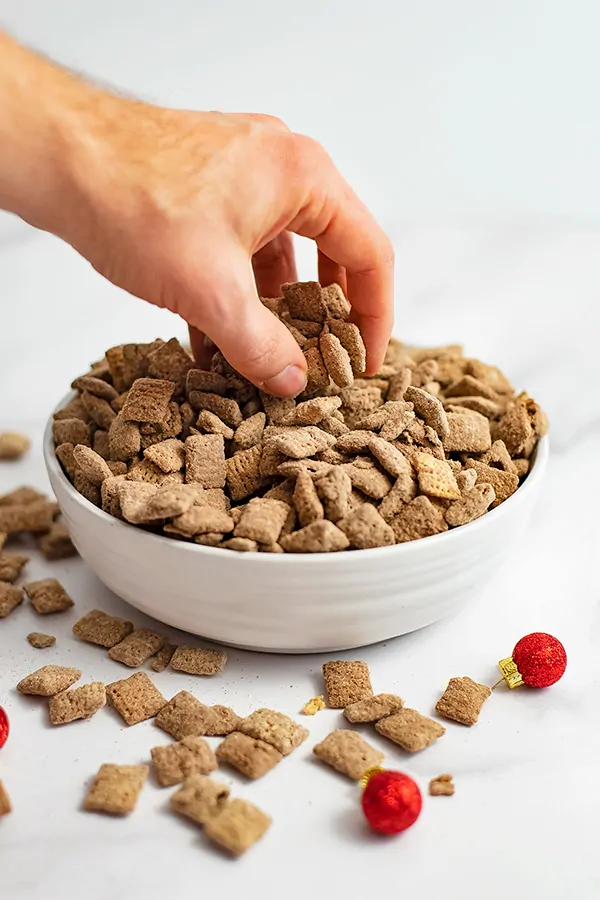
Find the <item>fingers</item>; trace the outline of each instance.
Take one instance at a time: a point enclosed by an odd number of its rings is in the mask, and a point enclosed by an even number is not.
[[[342,288],[343,292],[347,295],[347,285],[346,272],[343,268],[328,257],[320,250],[318,250],[318,275],[319,281],[322,286],[327,286],[336,283]]]
[[[288,282],[293,282],[297,280],[297,276],[292,235],[284,231],[255,254],[252,259],[252,265],[258,293],[260,297],[274,298],[281,296],[281,285]]]
[[[203,369],[209,370],[211,366],[213,356],[216,348],[204,333],[191,326],[189,328],[190,342],[193,356],[198,366]]]

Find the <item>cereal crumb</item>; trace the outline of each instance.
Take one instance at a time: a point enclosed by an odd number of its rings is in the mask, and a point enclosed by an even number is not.
[[[358,732],[345,729],[338,729],[329,734],[325,739],[313,747],[313,753],[324,762],[343,774],[356,781],[360,780],[368,769],[379,766],[384,757],[383,753],[377,750],[367,743]]]
[[[64,588],[56,579],[50,578],[34,582],[28,582],[23,587],[36,613],[43,615],[65,611],[75,605]]]
[[[145,672],[136,673],[125,679],[120,680],[107,685],[106,691],[108,702],[122,717],[128,726],[134,725],[156,716],[166,706],[167,701]]]
[[[76,720],[89,718],[106,705],[106,686],[100,682],[93,682],[55,695],[50,698],[48,707],[50,720],[53,725],[66,724]]]
[[[209,818],[205,824],[205,832],[208,837],[225,850],[235,856],[240,856],[262,837],[271,825],[271,818],[257,807],[247,801],[239,799],[234,799],[226,802],[218,814]]]
[[[235,768],[248,778],[254,780],[263,776],[282,760],[283,756],[276,748],[262,740],[253,738],[248,735],[236,731],[228,735],[219,745],[216,752],[217,759]]]
[[[378,732],[396,743],[408,752],[416,752],[424,749],[432,744],[440,737],[445,734],[446,729],[436,721],[425,716],[410,708],[403,708],[392,715],[377,722],[375,726]]]
[[[429,794],[432,796],[452,796],[455,792],[455,787],[453,781],[453,776],[450,774],[442,774],[434,778],[429,781]]]
[[[153,747],[151,751],[151,756],[158,782],[162,786],[171,786],[179,783],[189,776],[196,774],[207,775],[218,767],[215,755],[208,743],[204,738],[196,736],[188,736],[180,741],[169,745]]]
[[[392,714],[402,708],[404,704],[402,699],[398,696],[393,694],[378,694],[364,700],[360,700],[351,704],[344,709],[344,714],[350,723],[367,723],[376,722],[383,718]]]
[[[12,810],[11,802],[3,783],[0,779],[0,817],[9,814]]]
[[[196,773],[188,776],[181,788],[172,795],[170,803],[172,810],[191,819],[199,825],[204,825],[222,810],[230,792],[227,785],[214,781],[206,775]]]
[[[20,681],[17,685],[17,690],[23,694],[43,696],[49,697],[63,692],[80,679],[82,672],[78,669],[53,665],[47,665],[35,671]]]
[[[84,808],[88,811],[100,812],[115,815],[128,815],[133,811],[148,774],[148,766],[144,765],[123,766],[110,764],[104,764],[100,768],[84,801]]]
[[[373,692],[368,665],[363,661],[329,661],[322,666],[326,690],[328,708],[344,709],[353,703],[373,697]]]
[[[35,649],[45,649],[53,646],[56,642],[56,637],[54,636],[36,632],[32,632],[26,636],[28,641]]]
[[[447,718],[468,726],[474,725],[477,721],[483,704],[492,695],[489,687],[478,683],[465,676],[450,679],[448,686],[436,705],[436,712]]]
[[[310,699],[303,707],[301,711],[302,714],[311,716],[326,708],[323,694],[318,696]]]

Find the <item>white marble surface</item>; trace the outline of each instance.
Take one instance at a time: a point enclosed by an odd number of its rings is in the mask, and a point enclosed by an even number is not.
[[[386,753],[386,765],[411,773],[425,792],[429,778],[447,770],[455,775],[454,798],[426,798],[418,825],[397,839],[379,840],[364,828],[357,788],[310,758],[313,743],[344,722],[338,712],[326,711],[307,721],[311,739],[263,780],[251,785],[226,772],[235,794],[253,800],[275,818],[271,832],[244,859],[231,863],[206,845],[200,833],[168,812],[168,791],[149,782],[132,817],[120,822],[79,811],[87,783],[102,762],[139,763],[164,736],[149,722],[127,729],[113,711],[103,710],[91,721],[53,729],[48,725],[43,702],[19,696],[13,688],[20,677],[44,663],[62,662],[82,668],[86,679],[114,680],[126,674],[99,649],[77,642],[69,631],[75,618],[94,606],[127,615],[129,610],[97,581],[79,559],[47,564],[34,553],[27,577],[54,575],[62,580],[76,601],[74,612],[41,620],[25,605],[0,624],[0,701],[11,715],[12,735],[0,755],[0,774],[14,802],[14,813],[0,823],[0,896],[16,900],[143,898],[205,894],[216,897],[323,898],[334,892],[346,897],[405,895],[463,900],[556,900],[597,898],[600,892],[597,846],[600,735],[598,642],[600,638],[598,543],[600,417],[595,370],[600,318],[600,232],[543,228],[393,228],[398,258],[396,332],[408,340],[431,343],[464,339],[469,352],[502,365],[518,386],[527,388],[547,408],[552,424],[552,457],[543,496],[526,539],[478,601],[455,618],[418,633],[360,652],[371,668],[376,690],[394,691],[428,714],[450,676],[467,674],[488,684],[496,680],[495,665],[527,631],[546,630],[563,639],[570,658],[564,681],[544,692],[498,690],[485,706],[479,724],[470,730],[450,723],[445,737],[423,753],[411,757],[376,735],[368,738]],[[23,429],[33,437],[33,451],[22,463],[0,465],[0,493],[20,483],[47,486],[40,453],[43,422],[70,380],[113,343],[183,332],[179,323],[110,287],[69,249],[12,221],[0,247],[1,319],[0,334],[0,428]],[[263,656],[234,651],[223,675],[202,681],[169,671],[154,677],[167,697],[186,687],[205,702],[226,702],[243,713],[264,704],[294,715],[309,697],[321,692],[320,658]],[[24,638],[33,629],[57,634],[55,649],[34,651]],[[310,275],[308,251],[303,248],[303,276]]]

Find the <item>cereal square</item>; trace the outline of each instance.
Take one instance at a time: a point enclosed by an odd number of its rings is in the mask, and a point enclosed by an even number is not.
[[[83,641],[101,646],[109,649],[119,643],[135,629],[132,622],[116,617],[111,616],[100,610],[94,609],[73,625],[73,633]]]
[[[0,779],[0,817],[9,814],[12,810],[11,802],[4,786]]]
[[[108,702],[122,717],[127,724],[131,726],[156,716],[165,707],[167,701],[148,676],[144,673],[137,673],[125,679],[108,684],[106,689]]]
[[[474,725],[477,721],[483,704],[492,695],[489,687],[478,683],[466,676],[451,678],[445,691],[436,704],[436,712],[447,718],[468,726]]]
[[[47,697],[64,692],[81,677],[82,673],[79,669],[51,665],[46,665],[27,676],[18,683],[17,690],[21,693],[30,695],[47,696]]]
[[[0,582],[13,582],[17,580],[22,570],[29,561],[30,557],[26,554],[8,553],[2,553],[0,556]]]
[[[337,337],[332,332],[325,332],[320,336],[319,347],[328,374],[332,381],[340,388],[346,388],[353,384],[354,378],[352,363],[348,352]]]
[[[249,716],[241,720],[238,727],[239,731],[250,737],[261,740],[273,746],[283,755],[288,755],[302,743],[308,736],[308,731],[284,714],[270,709],[263,708],[254,712]]]
[[[229,796],[229,788],[224,784],[214,781],[206,775],[194,774],[187,777],[182,787],[172,795],[170,803],[172,810],[191,819],[199,825],[204,826],[209,819],[220,813]]]
[[[242,500],[256,492],[262,484],[261,463],[263,452],[263,446],[259,443],[247,449],[238,451],[226,461],[226,477],[227,485],[232,501]]]
[[[477,453],[486,451],[491,448],[491,438],[489,422],[487,418],[479,414],[471,413],[463,415],[455,413],[448,413],[447,419],[449,428],[447,433],[443,438],[443,445],[446,452],[466,452]]]
[[[151,756],[158,782],[162,786],[171,786],[179,783],[189,776],[195,774],[207,775],[216,769],[218,765],[214,752],[204,738],[196,736],[188,736],[180,741],[166,746],[158,746],[151,749]]]
[[[172,657],[177,647],[177,645],[166,643],[153,657],[150,664],[153,671],[159,673],[163,671],[168,667]]]
[[[250,501],[245,508],[241,518],[235,529],[235,536],[250,539],[259,543],[270,544],[278,541],[281,531],[290,511],[289,505],[281,501],[271,499],[255,498]]]
[[[161,649],[166,642],[166,637],[145,627],[134,631],[120,642],[109,649],[109,658],[134,668],[139,667]]]
[[[120,416],[123,420],[141,423],[161,423],[167,416],[169,405],[175,386],[173,382],[164,380],[149,378],[139,378],[133,383],[121,412]]]
[[[89,481],[96,485],[100,485],[105,478],[111,477],[112,473],[107,463],[101,456],[88,446],[82,444],[74,446],[73,453],[73,459],[79,470]]]
[[[323,294],[323,290],[318,282],[296,282],[283,284],[281,288],[283,295],[288,307],[291,318],[323,323],[327,315],[327,308]]]
[[[382,693],[367,699],[358,701],[351,704],[344,709],[344,714],[350,723],[368,723],[375,722],[394,713],[403,707],[403,701],[398,695]]]
[[[323,674],[326,688],[327,704],[329,708],[344,709],[354,702],[371,698],[373,693],[368,665],[363,661],[331,661],[323,664]]]
[[[222,435],[210,434],[206,435],[192,435],[185,440],[185,461],[186,465],[185,478],[187,483],[199,483],[205,488],[223,488],[226,483],[227,468],[225,460],[224,440]]]
[[[328,520],[318,520],[291,534],[282,536],[280,542],[285,551],[294,553],[313,552],[332,552],[345,550],[350,545],[347,536],[333,523]]]
[[[5,618],[17,607],[23,602],[23,591],[8,582],[0,581],[0,619]]]
[[[218,762],[223,762],[235,768],[248,778],[254,780],[263,776],[283,759],[283,755],[273,746],[261,740],[252,738],[240,732],[232,732],[217,747],[216,755]]]
[[[170,663],[172,669],[194,675],[215,675],[222,671],[227,661],[227,655],[224,651],[186,646],[179,646],[174,653]]]
[[[62,585],[55,579],[49,578],[34,582],[29,582],[23,586],[24,590],[28,597],[34,609],[37,613],[42,615],[65,611],[73,606],[73,602]]]
[[[172,472],[180,471],[183,467],[185,460],[185,450],[183,442],[176,438],[171,438],[155,443],[144,450],[144,456],[161,469],[164,473],[168,474]]]
[[[460,499],[461,494],[451,468],[445,460],[437,459],[430,454],[420,452],[415,454],[415,465],[420,489],[422,493],[439,498],[453,500]]]
[[[219,846],[236,857],[241,855],[262,837],[271,825],[271,818],[250,802],[239,799],[234,799],[226,802],[220,812],[206,821],[205,828],[206,835]]]
[[[50,697],[48,706],[50,720],[53,725],[59,725],[82,719],[88,719],[106,705],[106,686],[100,682],[92,682],[78,688],[74,688]]]
[[[188,736],[197,736],[205,734],[204,730],[208,708],[187,691],[183,690],[174,696],[156,715],[155,724],[178,741]]]
[[[392,715],[377,722],[375,726],[378,732],[391,740],[409,752],[416,752],[424,749],[432,744],[445,733],[446,729],[434,720],[429,718],[410,708],[403,708]]]
[[[27,635],[27,639],[31,646],[37,649],[45,649],[53,646],[56,642],[56,637],[54,636],[36,632],[33,632]]]
[[[84,801],[85,810],[115,815],[128,815],[133,811],[148,774],[148,765],[137,765],[125,766],[109,764],[104,764],[100,768]]]
[[[188,372],[193,369],[194,365],[192,358],[184,349],[175,337],[159,346],[148,354],[148,375],[156,379],[162,379],[174,383],[177,395],[182,396],[185,390]]]
[[[42,500],[24,504],[7,505],[0,507],[0,531],[8,535],[28,532],[36,534],[48,532],[52,527],[56,510],[54,504]]]
[[[71,541],[67,527],[62,523],[54,523],[50,531],[39,540],[39,549],[47,560],[53,561],[72,557],[77,555],[77,551]]]
[[[144,524],[150,519],[147,510],[149,502],[158,491],[158,485],[135,480],[123,480],[118,483],[117,490],[121,513],[124,519],[132,524]],[[131,470],[128,477],[129,478],[135,470]]]
[[[346,729],[338,729],[329,734],[325,739],[313,747],[313,752],[317,757],[343,774],[356,781],[360,780],[368,769],[379,766],[385,755],[367,743],[358,732]]]
[[[365,503],[353,512],[346,516],[338,522],[338,526],[347,536],[352,547],[359,549],[366,549],[387,546],[395,543],[394,533],[392,529],[382,517],[372,504]]]

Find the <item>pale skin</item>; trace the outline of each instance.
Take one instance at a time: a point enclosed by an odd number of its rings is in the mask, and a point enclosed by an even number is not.
[[[318,250],[318,277],[322,284],[339,283],[346,293],[367,348],[367,371],[373,374],[382,363],[393,322],[393,251],[389,240],[316,141],[290,131],[283,122],[269,116],[166,109],[111,94],[89,84],[25,48],[0,31],[0,207],[67,241],[110,281],[134,295],[180,315],[189,325],[193,348],[200,365],[207,362],[205,334],[218,346],[231,365],[259,387],[281,397],[300,394],[306,383],[304,355],[287,329],[261,304],[259,297],[280,296],[280,284],[297,280],[292,233],[314,239]]]

